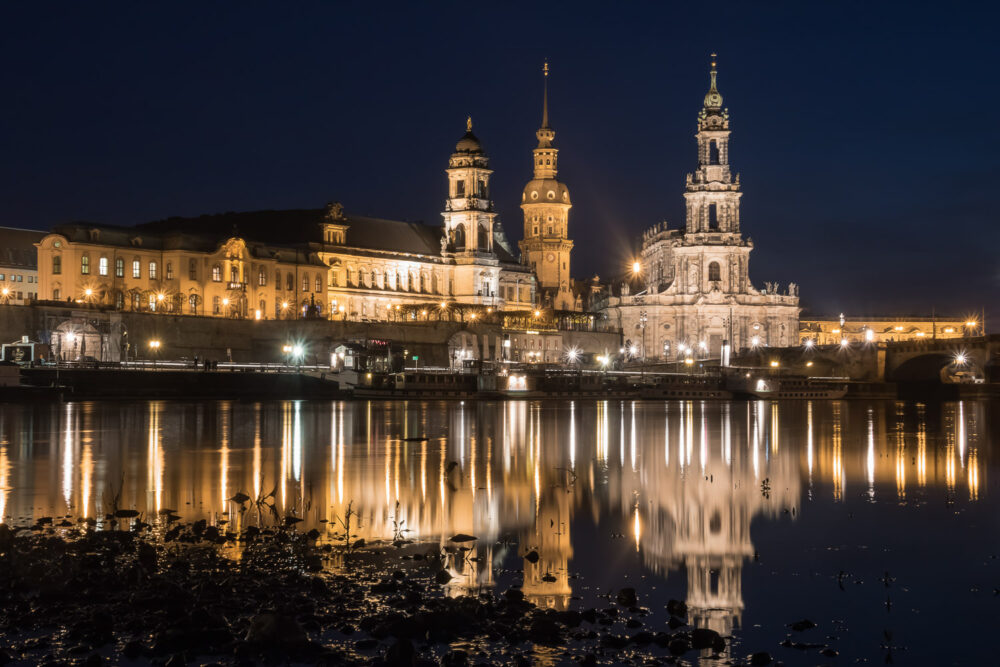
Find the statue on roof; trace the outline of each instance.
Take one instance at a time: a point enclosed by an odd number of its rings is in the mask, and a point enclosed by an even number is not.
[[[326,216],[327,220],[337,222],[346,220],[346,218],[343,211],[344,209],[343,205],[339,202],[331,202],[327,204]]]

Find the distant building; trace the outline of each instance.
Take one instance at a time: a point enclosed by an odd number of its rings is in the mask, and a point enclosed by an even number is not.
[[[686,231],[670,229],[662,222],[643,233],[641,256],[634,267],[636,290],[630,282],[622,283],[617,293],[609,294],[600,307],[612,323],[620,322],[627,345],[636,351],[632,354],[646,359],[673,359],[688,356],[719,356],[725,341],[735,348],[796,345],[799,328],[798,287],[793,283],[782,293],[777,284],[768,284],[762,291],[754,287],[749,278],[749,256],[754,244],[741,233],[739,176],[731,173],[729,147],[730,128],[728,110],[722,107],[722,95],[717,91],[715,62],[713,57],[710,88],[698,118],[698,169],[688,176],[684,195],[687,203]]]
[[[805,344],[809,340],[818,345],[831,345],[840,344],[844,338],[851,342],[886,342],[968,337],[982,334],[981,323],[977,320],[968,320],[959,318],[909,317],[820,317],[801,320],[799,333],[800,343]]]
[[[38,288],[37,255],[35,244],[45,236],[45,232],[6,227],[0,227],[0,304],[11,304],[22,305],[37,298]]]
[[[305,315],[350,320],[436,319],[451,303],[530,312],[536,301],[535,275],[512,255],[489,198],[490,163],[472,129],[471,120],[449,161],[444,227],[348,215],[340,204],[330,204],[324,209],[246,212],[171,219],[128,227],[78,223],[58,226],[38,242],[40,299],[99,304],[123,310],[259,319],[293,318]]]

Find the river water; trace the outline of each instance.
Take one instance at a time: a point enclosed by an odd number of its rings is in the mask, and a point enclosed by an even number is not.
[[[892,661],[896,664],[996,664],[992,640],[1000,614],[1000,506],[995,486],[1000,425],[996,403],[966,402],[923,405],[888,401],[739,402],[583,400],[531,402],[96,402],[0,405],[0,517],[14,525],[46,516],[103,517],[120,488],[119,506],[154,515],[163,508],[174,508],[185,520],[234,518],[233,494],[266,495],[272,490],[280,514],[302,517],[301,527],[332,530],[349,505],[361,518],[356,533],[370,542],[401,535],[434,546],[461,532],[478,537],[471,558],[454,561],[445,594],[456,595],[519,584],[534,603],[563,609],[610,605],[607,594],[633,586],[657,631],[669,599],[686,600],[692,622],[732,636],[732,657],[766,650],[789,665]],[[787,626],[806,618],[818,627],[798,633]],[[540,554],[536,564],[521,557],[532,549]],[[837,659],[820,654],[821,646],[840,652]],[[806,648],[780,646],[787,637]]]

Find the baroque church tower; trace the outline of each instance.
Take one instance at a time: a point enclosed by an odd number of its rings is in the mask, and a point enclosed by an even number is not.
[[[557,179],[557,165],[558,149],[553,147],[555,132],[549,125],[548,112],[547,83],[549,70],[547,61],[543,70],[544,83],[542,123],[536,134],[538,145],[534,150],[534,177],[524,188],[521,207],[524,214],[524,236],[519,245],[523,263],[531,267],[537,278],[541,304],[560,310],[573,310],[579,307],[573,296],[570,273],[570,254],[574,243],[568,238],[568,217],[571,206],[568,188]]]
[[[493,202],[489,197],[489,181],[492,174],[487,157],[478,138],[472,132],[472,116],[467,119],[467,133],[459,140],[449,160],[448,175],[448,197],[443,214],[445,235],[442,239],[442,255],[456,265],[450,292],[453,296],[473,303],[492,304],[498,293],[499,260],[494,250],[494,229],[497,224]]]

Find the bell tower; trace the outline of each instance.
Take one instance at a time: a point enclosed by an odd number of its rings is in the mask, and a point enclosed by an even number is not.
[[[541,303],[559,310],[572,310],[575,306],[570,277],[570,254],[574,243],[568,238],[568,217],[571,204],[568,187],[557,179],[558,150],[553,145],[555,131],[549,126],[547,86],[549,67],[546,61],[543,70],[543,106],[541,127],[536,132],[538,144],[534,151],[534,177],[524,188],[521,207],[524,215],[524,236],[519,245],[522,255],[522,262],[532,268],[536,276]]]
[[[716,56],[713,52],[710,73],[710,88],[704,99],[703,107],[698,116],[698,131],[696,135],[698,151],[698,167],[694,174],[688,174],[685,195],[686,205],[687,233],[721,233],[740,234],[739,206],[741,197],[739,176],[733,177],[729,162],[729,144],[730,130],[728,109],[722,108],[722,97],[717,88]]]

